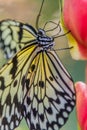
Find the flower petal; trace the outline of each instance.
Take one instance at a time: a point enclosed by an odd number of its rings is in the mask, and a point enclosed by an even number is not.
[[[87,0],[64,0],[64,4],[63,15],[65,25],[67,28],[67,29],[71,31],[71,33],[75,40],[75,43],[73,43],[73,41],[70,41],[70,37],[69,39],[69,44],[71,44],[70,42],[72,42],[72,43],[74,47],[73,52],[72,50],[72,54],[71,52],[73,58],[78,60],[79,59],[87,59],[87,10],[86,12],[87,8]],[[76,54],[77,52],[77,56]]]
[[[81,82],[77,82],[75,85],[76,91],[76,107],[77,113],[78,121],[82,130],[87,130],[87,85],[85,83]]]

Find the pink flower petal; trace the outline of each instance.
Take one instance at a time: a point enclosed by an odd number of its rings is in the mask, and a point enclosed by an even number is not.
[[[76,106],[78,121],[80,125],[81,129],[82,130],[87,130],[87,85],[86,84],[81,82],[77,82],[75,85],[76,91]]]
[[[70,30],[72,35],[75,39],[76,40],[78,49],[77,50],[77,55],[79,52],[80,56],[79,58],[83,59],[87,59],[87,0],[64,0],[64,7],[63,12],[64,22],[68,30]],[[74,54],[73,52],[72,55]],[[75,50],[76,52],[76,49]]]

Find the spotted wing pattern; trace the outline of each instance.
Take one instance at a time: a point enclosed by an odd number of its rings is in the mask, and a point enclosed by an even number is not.
[[[0,49],[1,47],[4,52],[6,58],[12,58],[10,57],[14,56],[14,54],[23,48],[26,44],[32,42],[30,41],[34,42],[35,39],[36,41],[36,32],[32,26],[27,24],[23,24],[23,23],[12,20],[4,20],[0,22]]]
[[[26,78],[28,69],[31,64],[32,59],[33,60],[35,53],[36,47],[34,44],[34,47],[28,47],[19,52],[15,57],[11,60],[1,69],[0,70],[0,130],[12,130],[19,125],[19,124],[23,117],[22,110],[23,106],[23,102],[27,92],[28,92],[28,88],[29,82]],[[34,52],[33,56],[31,56],[33,52]]]
[[[71,77],[68,73],[64,67],[56,54],[52,49],[52,51],[48,48],[44,50],[43,49],[36,40],[37,35],[35,30],[34,30],[32,26],[13,21],[8,20],[7,22],[3,20],[0,24],[0,31],[1,35],[0,42],[0,46],[4,51],[7,58],[13,57],[13,58],[9,60],[7,64],[3,66],[0,70],[0,130],[14,130],[20,123],[23,117],[25,118],[30,130],[59,130],[60,127],[64,125],[67,120],[70,113],[73,109],[75,105],[75,92],[73,82]],[[15,52],[15,56],[13,56],[14,54]],[[45,45],[43,42],[42,43]]]
[[[29,90],[25,98],[24,103],[24,115],[30,130],[59,130],[60,127],[64,125],[68,118],[75,105],[75,92],[72,79],[63,66],[57,56],[55,52],[51,51],[47,51],[49,52],[40,53],[33,61],[31,67],[32,65],[32,76],[31,73],[27,75],[27,80],[29,81],[33,80],[32,84],[29,86]],[[34,75],[35,72],[35,77]]]
[[[31,130],[50,130],[59,130],[60,127],[65,124],[71,111],[72,111],[75,104],[75,93],[73,85],[73,82],[70,76],[62,65],[57,56],[54,52],[49,51],[43,52],[38,52],[38,47],[34,45],[35,46],[32,46],[26,47],[22,50],[0,70],[0,130],[5,130],[7,129],[12,130],[19,125],[19,124],[24,116],[26,120],[28,125]]]

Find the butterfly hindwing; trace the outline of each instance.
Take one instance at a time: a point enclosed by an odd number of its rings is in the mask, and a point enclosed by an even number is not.
[[[27,24],[23,24],[23,23],[12,20],[4,20],[0,22],[0,49],[1,47],[4,52],[6,58],[10,58],[10,57],[14,56],[14,54],[20,50],[28,43],[32,41],[33,43],[36,38],[36,33],[35,29],[31,26]]]
[[[73,82],[71,77],[67,72],[63,66],[63,64],[61,67],[61,63],[57,56],[55,52],[51,51],[47,52],[44,52],[39,54],[34,60],[32,64],[33,68],[33,73],[35,73],[34,81],[32,83],[26,97],[24,101],[24,115],[30,129],[33,130],[59,130],[59,128],[63,125],[64,125],[68,118],[70,112],[72,111],[75,104],[75,93],[73,85]],[[27,75],[27,79],[29,79],[29,80],[33,78],[33,76]]]

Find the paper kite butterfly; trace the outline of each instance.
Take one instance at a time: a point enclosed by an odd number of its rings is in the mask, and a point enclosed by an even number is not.
[[[46,35],[46,33],[43,29],[39,29],[36,31],[32,26],[28,24],[24,24],[13,20],[4,20],[0,22],[0,46],[3,50],[6,57],[11,59],[0,69],[0,130],[14,130],[20,123],[24,117],[26,121],[30,130],[58,130],[64,125],[67,120],[69,115],[73,109],[75,105],[75,92],[72,78],[71,77],[62,64],[53,48],[54,46],[54,37],[50,37]]]

